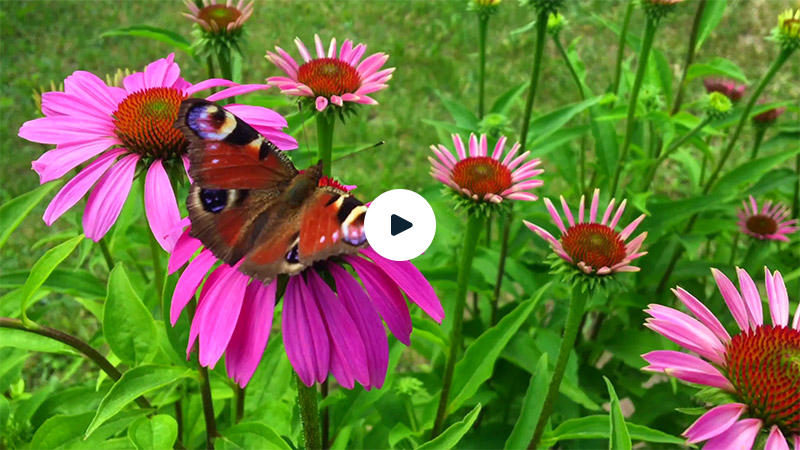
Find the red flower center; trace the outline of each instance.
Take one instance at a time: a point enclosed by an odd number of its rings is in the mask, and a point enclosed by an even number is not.
[[[327,97],[334,95],[340,96],[346,93],[354,93],[360,86],[361,80],[355,68],[349,64],[336,58],[319,58],[307,62],[299,67],[297,77],[299,81],[309,87],[315,95]]]
[[[566,233],[560,238],[563,248],[576,264],[581,261],[597,270],[603,267],[611,267],[623,261],[626,255],[625,245],[619,234],[608,226],[596,223],[581,223],[568,228]]]
[[[481,156],[477,157],[469,157],[458,162],[454,167],[452,171],[452,178],[455,183],[462,188],[468,190],[473,194],[482,197],[487,194],[500,194],[512,185],[512,178],[511,171],[499,161],[486,156]]]
[[[228,24],[235,22],[241,15],[241,12],[236,8],[220,4],[215,4],[204,7],[200,10],[197,17],[210,25],[212,24],[216,25],[217,29],[223,30],[227,29]]]
[[[726,374],[736,390],[736,395],[741,402],[748,405],[749,414],[765,421],[767,427],[777,425],[785,435],[800,433],[800,332],[790,327],[763,325],[735,336],[727,346],[725,365]]]
[[[751,216],[747,219],[746,224],[747,229],[755,234],[766,235],[774,234],[778,229],[778,223],[771,217],[759,214]]]
[[[117,110],[112,114],[115,127],[115,133],[128,150],[144,156],[159,158],[165,158],[182,153],[186,150],[187,142],[180,131],[173,126],[177,117],[180,104],[187,96],[179,90],[166,87],[157,87],[142,90],[129,95],[119,104]]]

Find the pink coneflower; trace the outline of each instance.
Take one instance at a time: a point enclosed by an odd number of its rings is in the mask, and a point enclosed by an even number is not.
[[[457,192],[475,201],[487,201],[493,203],[499,203],[506,199],[534,201],[539,197],[529,191],[543,185],[543,181],[533,178],[545,171],[537,168],[542,162],[536,158],[526,162],[529,151],[517,155],[521,146],[516,142],[505,156],[504,153],[507,138],[501,135],[490,157],[488,153],[487,136],[482,134],[479,140],[473,133],[470,137],[468,153],[460,136],[453,133],[452,137],[456,153],[455,157],[444,145],[430,146],[437,158],[428,157],[432,165],[431,175]]]
[[[758,125],[768,126],[774,123],[778,118],[781,115],[785,112],[786,108],[784,107],[779,107],[777,108],[772,108],[761,113],[753,116],[751,120]]]
[[[749,204],[745,201],[742,202],[742,208],[736,210],[739,218],[738,224],[742,232],[761,240],[768,240],[789,241],[788,234],[792,233],[798,230],[798,219],[787,220],[790,213],[790,208],[781,203],[774,204],[770,201],[766,201],[760,210],[756,201],[753,196],[749,196]]]
[[[708,78],[703,80],[703,83],[708,93],[714,92],[718,92],[726,96],[733,102],[740,100],[743,96],[747,86],[743,84],[737,84],[732,80],[717,78]]]
[[[142,72],[136,72],[124,78],[123,87],[109,86],[92,73],[78,70],[64,80],[64,92],[47,92],[42,95],[42,111],[45,117],[25,122],[19,130],[19,136],[33,142],[57,145],[31,164],[42,184],[62,177],[75,168],[92,159],[78,174],[71,178],[50,203],[43,216],[45,223],[50,225],[91,190],[83,217],[83,227],[87,238],[99,241],[115,222],[128,195],[139,166],[146,174],[144,192],[146,215],[154,236],[165,250],[169,251],[177,238],[174,232],[180,219],[179,209],[167,170],[188,162],[185,153],[188,144],[179,130],[173,127],[181,101],[200,91],[219,86],[229,87],[207,98],[213,101],[267,88],[266,84],[240,85],[224,79],[209,79],[194,85],[181,78],[179,66],[173,62],[174,54],[151,63]],[[227,105],[227,109],[248,122],[283,150],[297,148],[296,140],[280,131],[287,126],[286,120],[277,113],[265,108],[241,105]]]
[[[765,285],[772,326],[764,323],[761,298],[755,283],[744,270],[737,268],[740,290],[720,271],[711,269],[722,296],[738,326],[739,332],[732,337],[706,306],[688,292],[679,287],[673,291],[694,317],[669,307],[655,304],[649,306],[646,326],[699,356],[678,351],[660,350],[642,355],[649,364],[644,370],[666,373],[686,382],[718,388],[732,395],[736,401],[714,407],[702,416],[683,433],[691,444],[706,441],[705,449],[751,449],[760,432],[768,433],[765,450],[789,449],[785,437],[791,437],[795,449],[800,448],[800,367],[800,307],[795,313],[793,323],[789,327],[789,301],[785,285],[779,272],[772,273],[765,267]]]
[[[632,240],[626,242],[646,215],[642,214],[621,231],[614,231],[626,207],[626,200],[622,201],[614,214],[615,198],[609,202],[600,222],[597,221],[599,198],[599,189],[595,189],[590,208],[588,221],[585,221],[585,197],[581,196],[577,222],[562,195],[561,202],[564,214],[567,218],[568,226],[564,224],[559,213],[548,198],[543,199],[555,224],[561,233],[560,239],[556,239],[544,229],[528,221],[524,221],[526,226],[549,243],[558,256],[587,274],[606,275],[615,272],[634,272],[640,269],[631,265],[632,261],[646,254],[639,250],[648,233],[642,233]]]
[[[246,4],[241,0],[234,7],[232,0],[228,0],[224,3],[220,3],[216,0],[203,0],[201,9],[193,0],[185,0],[185,4],[191,13],[183,13],[183,15],[200,25],[203,30],[209,33],[222,33],[231,34],[240,30],[245,22],[253,13],[253,0]]]
[[[324,111],[329,103],[341,107],[347,102],[362,104],[378,104],[369,94],[385,89],[395,69],[391,68],[380,70],[390,56],[384,53],[373,54],[362,60],[366,50],[366,44],[353,45],[352,40],[345,40],[337,52],[336,38],[332,39],[326,52],[319,36],[315,35],[316,58],[314,58],[299,38],[295,38],[295,43],[303,59],[303,63],[299,65],[286,51],[276,46],[276,54],[268,51],[265,57],[286,73],[288,77],[272,77],[267,80],[268,84],[276,86],[286,94],[312,98],[318,111]]]
[[[409,346],[412,323],[403,293],[440,324],[444,316],[444,311],[433,289],[418,269],[408,261],[397,262],[385,259],[368,247],[357,255],[332,258],[289,278],[283,298],[282,335],[288,358],[301,380],[308,386],[325,380],[330,372],[345,388],[352,388],[356,381],[366,388],[381,387],[387,371],[388,345],[381,318],[400,341]],[[202,245],[200,241],[189,236],[188,229],[178,240],[169,263],[170,274],[189,262],[178,282],[172,298],[170,318],[173,325],[189,301],[200,291],[198,307],[191,326],[187,358],[199,337],[199,360],[202,365],[214,367],[224,352],[228,375],[243,387],[247,384],[258,366],[269,337],[276,297],[277,279],[266,285],[243,274],[234,267],[223,263],[212,270],[218,261],[210,250],[204,249],[191,259]],[[319,272],[327,273],[333,281],[333,287],[324,281]]]

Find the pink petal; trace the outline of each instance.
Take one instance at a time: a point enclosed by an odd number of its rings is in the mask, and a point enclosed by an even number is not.
[[[89,72],[83,71],[76,71],[64,80],[64,92],[76,97],[88,99],[108,114],[110,114],[115,110],[126,94],[124,90],[116,87],[108,87],[105,82],[95,75]]]
[[[213,368],[227,347],[236,326],[241,310],[246,288],[250,278],[228,265],[223,265],[215,270],[223,272],[213,283],[207,282],[204,286],[200,298],[194,321],[199,321],[199,361],[204,366],[208,366]]]
[[[688,292],[682,288],[678,287],[672,291],[691,312],[699,320],[723,342],[727,344],[731,341],[731,337],[713,313],[707,307]]]
[[[762,426],[762,421],[758,419],[743,419],[729,427],[726,431],[709,440],[702,449],[707,450],[720,450],[743,449],[747,450],[751,449],[758,434]]]
[[[712,268],[712,273],[719,290],[724,299],[736,322],[742,331],[749,329],[748,318],[748,314],[743,301],[739,293],[729,279],[719,270]]]
[[[689,443],[695,443],[707,440],[715,437],[727,431],[738,419],[746,409],[746,405],[739,403],[729,403],[714,408],[705,413],[686,430],[682,434],[687,437]]]
[[[32,162],[32,168],[40,175],[40,183],[44,183],[61,177],[76,167],[112,146],[118,144],[117,140],[113,138],[107,139],[93,139],[86,142],[82,142],[73,144],[61,144],[56,148],[45,153],[36,160]]]
[[[169,179],[160,159],[155,159],[151,165],[146,175],[144,191],[144,200],[146,215],[149,225],[156,240],[165,251],[171,252],[179,236],[180,228],[176,234],[176,226],[181,220],[176,198]]]
[[[763,314],[760,296],[754,282],[747,272],[742,269],[737,267],[736,270],[742,295],[745,301],[745,305],[749,314],[750,319],[753,328],[763,324]]]
[[[235,329],[227,347],[225,360],[227,373],[232,378],[243,388],[247,385],[258,366],[268,341],[273,319],[277,281],[273,282],[266,286],[257,280],[253,280],[246,288],[240,314]]]
[[[664,350],[650,352],[641,356],[651,364],[643,369],[646,370],[662,372],[687,382],[715,387],[729,391],[733,391],[733,387],[726,377],[717,369],[712,365],[696,356],[681,352]]]
[[[596,221],[599,202],[599,189],[595,189],[594,191],[590,208],[590,214],[589,223],[595,223]]]
[[[325,110],[328,104],[328,99],[322,96],[318,96],[316,99],[315,104],[317,110],[321,112],[321,111]]]
[[[772,425],[768,438],[765,445],[765,450],[790,450],[789,446],[786,439],[777,425]]]
[[[284,297],[282,320],[283,340],[288,358],[294,369],[303,383],[310,387],[316,381],[322,382],[327,376],[330,359],[330,345],[323,320],[319,310],[308,288],[302,278],[302,274],[290,277]]]
[[[544,198],[544,202],[547,209],[550,214],[553,221],[563,235],[566,233],[566,229],[558,212],[555,207],[552,203],[549,198]]]
[[[211,101],[216,101],[259,90],[265,90],[269,88],[269,86],[265,84],[245,84],[228,88],[211,95],[206,98],[206,100]]]
[[[170,308],[170,322],[174,327],[182,311],[189,302],[195,295],[200,284],[217,260],[210,250],[204,250],[195,258],[191,261],[185,270],[181,275],[175,287],[172,298]]]
[[[48,206],[43,216],[44,222],[49,226],[65,212],[78,202],[115,161],[118,156],[125,152],[121,149],[115,149],[103,154],[76,175],[58,192]]]
[[[170,256],[168,264],[168,273],[171,274],[187,263],[195,253],[202,245],[200,241],[190,236],[189,237],[190,229],[186,229],[178,238]]]
[[[216,87],[220,87],[223,86],[228,87],[237,86],[238,84],[232,81],[224,79],[218,78],[212,78],[193,85],[186,89],[185,93],[189,96],[191,96],[200,91]]]
[[[787,291],[781,275],[778,271],[771,275],[765,266],[765,283],[769,302],[771,318],[774,325],[778,325],[787,326],[789,319],[789,304]]]
[[[140,157],[134,153],[122,158],[105,173],[92,191],[87,202],[82,222],[86,237],[98,242],[107,232],[115,222],[118,217],[130,191],[135,173],[136,165]]]

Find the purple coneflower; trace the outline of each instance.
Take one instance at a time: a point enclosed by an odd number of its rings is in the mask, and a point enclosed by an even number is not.
[[[742,202],[742,208],[737,210],[737,215],[739,219],[738,224],[742,232],[760,240],[768,240],[789,241],[788,235],[798,230],[798,219],[787,220],[790,213],[790,208],[781,203],[774,203],[767,200],[760,209],[757,203],[753,196],[749,196],[749,203],[745,201]]]

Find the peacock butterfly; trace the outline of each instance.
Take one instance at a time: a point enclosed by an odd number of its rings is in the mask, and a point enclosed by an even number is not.
[[[252,127],[216,103],[191,97],[181,103],[176,124],[189,142],[190,175],[192,183],[187,200],[192,236],[200,240],[217,258],[266,283],[281,274],[296,274],[316,262],[336,255],[353,254],[366,245],[364,222],[366,207],[337,183],[323,176],[321,162],[299,172],[285,154]]]

